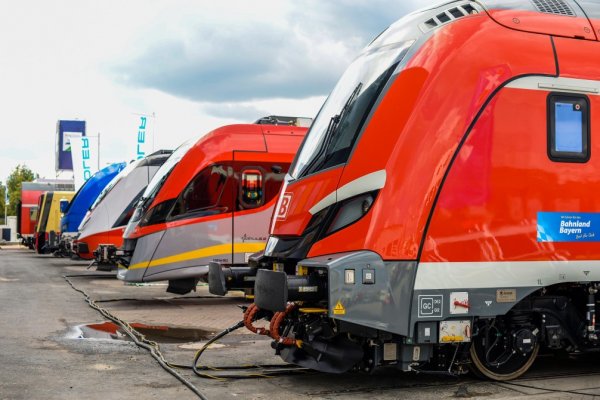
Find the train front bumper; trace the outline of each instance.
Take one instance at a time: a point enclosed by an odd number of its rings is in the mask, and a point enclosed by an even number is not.
[[[338,320],[402,335],[408,335],[413,285],[417,265],[416,261],[401,261],[387,262],[382,260],[378,254],[368,251],[359,251],[322,256],[298,261],[297,268],[302,274],[288,275],[284,272],[262,269],[257,272],[255,287],[255,303],[261,310],[282,311],[289,301],[300,301],[325,308],[329,317]]]

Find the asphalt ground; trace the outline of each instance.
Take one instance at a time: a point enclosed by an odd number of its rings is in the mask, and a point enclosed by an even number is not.
[[[248,304],[239,293],[231,293],[227,298],[213,298],[203,285],[195,292],[181,297],[165,293],[166,285],[127,286],[112,277],[97,277],[94,271],[85,269],[88,263],[38,255],[26,249],[2,246],[0,256],[0,399],[197,399],[189,389],[159,366],[146,350],[139,348],[120,333],[96,336],[86,325],[106,322],[106,318],[88,306],[82,294],[72,289],[64,279],[64,275],[95,274],[91,276],[69,278],[77,288],[85,291],[101,306],[117,317],[136,326],[151,339],[158,342],[165,359],[174,364],[190,365],[196,351],[209,337],[241,319],[240,305]],[[546,355],[540,357],[529,373],[519,380],[502,384],[478,380],[470,376],[458,378],[400,372],[394,369],[381,369],[372,374],[351,373],[339,375],[308,373],[268,378],[216,380],[198,378],[187,368],[177,372],[211,399],[430,399],[453,398],[510,399],[524,398],[569,399],[600,398],[600,361],[598,356],[560,357]],[[219,366],[265,363],[283,364],[270,347],[270,341],[241,329],[227,336],[206,351],[201,361],[202,365]]]

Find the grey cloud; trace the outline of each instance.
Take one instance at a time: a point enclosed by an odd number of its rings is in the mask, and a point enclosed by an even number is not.
[[[202,102],[236,102],[272,98],[302,98],[328,94],[347,65],[360,49],[391,23],[414,8],[416,1],[350,0],[327,1],[307,0],[300,4],[296,3],[291,13],[286,18],[287,25],[250,22],[233,26],[212,26],[198,23],[185,38],[179,38],[152,45],[136,59],[129,63],[115,68],[117,79],[126,84],[136,87],[157,89],[170,94]],[[227,112],[218,108],[212,108],[213,114]],[[236,116],[243,114],[231,109]]]

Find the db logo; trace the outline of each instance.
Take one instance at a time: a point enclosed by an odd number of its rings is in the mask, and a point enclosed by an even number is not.
[[[277,220],[285,220],[291,203],[292,197],[292,193],[283,193],[279,208],[277,214]]]

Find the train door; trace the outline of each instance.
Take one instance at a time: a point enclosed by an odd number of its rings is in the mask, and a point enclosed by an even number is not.
[[[16,231],[18,236],[21,236],[22,230],[21,226],[22,222],[22,201],[19,200],[16,207],[17,217]]]
[[[53,196],[53,192],[47,192],[40,197],[39,210],[40,208],[40,214],[38,218],[37,226],[35,234],[36,239],[36,251],[41,254],[44,250],[46,242],[46,229],[48,221],[50,214],[50,210],[52,202]]]

